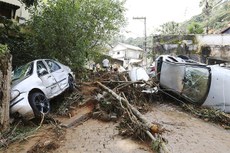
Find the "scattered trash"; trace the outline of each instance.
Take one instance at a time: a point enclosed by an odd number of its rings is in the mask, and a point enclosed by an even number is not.
[[[135,67],[131,69],[129,73],[129,74],[131,81],[136,81],[141,80],[148,81],[149,80],[149,76],[145,70],[144,68],[140,67]]]

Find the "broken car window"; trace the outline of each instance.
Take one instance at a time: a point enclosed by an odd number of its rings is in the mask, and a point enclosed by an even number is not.
[[[13,75],[12,80],[13,81],[27,77],[31,75],[32,75],[33,71],[33,63],[28,63],[26,64],[21,66],[17,68],[13,71]]]
[[[46,67],[42,61],[39,61],[37,62],[37,73],[38,73],[38,76],[42,76],[48,74],[48,71]],[[42,70],[43,70],[43,71]],[[42,71],[42,72],[41,72]]]
[[[45,60],[50,69],[51,72],[57,71],[58,70],[62,68],[56,63],[50,60]]]
[[[186,98],[195,103],[203,103],[203,99],[207,96],[207,93],[209,89],[209,82],[210,82],[209,78],[210,72],[209,74],[209,69],[205,67],[199,67],[187,65],[185,69],[185,76],[183,81],[184,83],[183,92],[182,90],[182,95]]]

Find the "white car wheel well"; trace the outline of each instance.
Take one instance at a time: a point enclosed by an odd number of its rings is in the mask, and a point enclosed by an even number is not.
[[[41,90],[37,88],[32,89],[29,93],[30,96],[32,93],[39,92],[43,93],[45,96],[45,93]]]

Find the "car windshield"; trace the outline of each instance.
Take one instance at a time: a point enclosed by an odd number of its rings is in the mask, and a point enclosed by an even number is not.
[[[19,80],[17,79],[22,79],[31,75],[33,70],[32,71],[33,67],[33,62],[29,63],[28,63],[17,68],[13,71],[12,81]]]
[[[209,90],[210,78],[210,73],[208,68],[204,67],[186,66],[185,70],[184,85],[182,93],[184,97],[195,103],[202,103],[204,98],[206,98],[207,94]]]

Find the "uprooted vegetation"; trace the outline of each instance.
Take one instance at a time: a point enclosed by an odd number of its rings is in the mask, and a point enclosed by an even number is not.
[[[125,73],[101,72],[99,73],[90,73],[84,74],[87,79],[87,83],[82,80],[77,80],[76,90],[71,94],[67,94],[63,97],[57,99],[58,103],[54,102],[53,110],[49,116],[44,119],[43,123],[50,123],[52,131],[49,135],[53,138],[48,141],[39,141],[31,148],[31,152],[54,150],[58,148],[59,146],[57,139],[63,138],[65,135],[65,128],[61,127],[60,122],[52,118],[57,118],[60,116],[68,118],[74,116],[73,110],[77,108],[81,110],[81,107],[89,104],[93,106],[93,111],[90,116],[91,117],[105,122],[114,121],[120,123],[117,127],[119,134],[125,137],[129,137],[143,141],[150,145],[156,152],[167,152],[167,140],[161,135],[167,130],[159,123],[149,123],[149,121],[145,119],[144,114],[149,111],[150,105],[155,102],[164,102],[164,96],[160,90],[156,93],[147,93],[142,91],[148,89],[153,89],[158,86],[157,82],[153,78],[148,81],[141,81],[131,82],[126,72]],[[20,142],[25,141],[34,136],[34,133],[44,127],[40,122],[40,127],[34,124],[30,125],[26,125],[21,122],[16,122],[8,132],[1,135],[1,147],[6,147],[11,143],[16,141]],[[217,123],[229,130],[230,119],[228,115],[222,112],[207,108],[198,108],[194,106],[183,103],[181,106],[185,111],[205,120]]]

